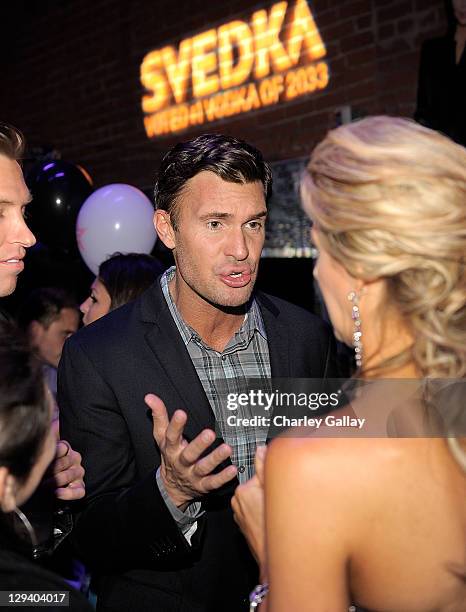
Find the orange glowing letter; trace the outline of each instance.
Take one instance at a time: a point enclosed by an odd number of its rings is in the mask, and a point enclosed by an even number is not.
[[[287,51],[293,66],[299,62],[303,42],[307,50],[308,59],[312,61],[322,57],[326,54],[326,50],[315,22],[306,0],[297,0],[292,15],[290,24],[287,35]]]
[[[185,39],[180,43],[178,57],[177,56],[175,48],[170,46],[163,48],[161,52],[165,68],[175,101],[179,104],[185,101],[188,88],[188,82],[190,74],[191,46],[191,39]]]
[[[219,50],[219,57],[220,79],[222,89],[227,89],[244,83],[249,77],[252,67],[254,59],[252,34],[248,25],[242,21],[234,21],[218,28]],[[233,64],[234,60],[233,53],[233,44],[236,44],[239,56],[239,58],[235,66]]]
[[[169,89],[167,81],[162,71],[163,65],[162,59],[160,51],[153,51],[146,55],[141,65],[140,78],[142,83],[146,89],[153,92],[152,95],[144,95],[142,101],[142,108],[145,113],[152,113],[164,107],[169,99]]]
[[[212,74],[217,68],[217,57],[215,51],[217,40],[216,30],[212,29],[196,36],[192,40],[192,71],[193,97],[196,98],[208,95],[217,92],[219,88],[219,79],[217,74]]]
[[[292,64],[279,37],[286,13],[288,2],[280,2],[272,6],[268,17],[266,10],[260,10],[254,13],[252,17],[252,23],[254,34],[256,57],[254,72],[257,79],[267,76],[270,72],[270,65],[269,60],[271,59],[274,68],[278,73],[289,69]]]

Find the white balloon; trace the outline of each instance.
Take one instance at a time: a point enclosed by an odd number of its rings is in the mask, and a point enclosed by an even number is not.
[[[82,205],[77,218],[76,231],[77,242],[80,253],[87,266],[97,275],[99,265],[115,252],[127,253],[131,252],[142,253],[150,253],[156,241],[156,234],[153,223],[154,208],[147,196],[137,188],[124,184],[111,184],[94,191]]]

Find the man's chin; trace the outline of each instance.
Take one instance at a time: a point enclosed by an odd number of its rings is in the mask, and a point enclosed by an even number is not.
[[[254,284],[252,282],[251,285],[240,289],[234,289],[220,296],[217,302],[217,305],[224,308],[242,308],[249,302],[254,288]]]
[[[6,279],[2,281],[0,281],[0,298],[2,297],[6,297],[10,295],[15,291],[17,283],[17,277],[15,276],[14,278],[10,279]]]

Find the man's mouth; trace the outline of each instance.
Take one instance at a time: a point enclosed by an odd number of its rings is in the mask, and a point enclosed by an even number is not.
[[[245,269],[233,271],[225,274],[220,274],[220,278],[224,284],[230,287],[237,288],[243,287],[251,282],[252,273],[250,268],[243,268]]]
[[[18,258],[12,258],[5,260],[1,261],[2,264],[14,267],[16,269],[22,270],[24,267],[24,263],[22,259]]]

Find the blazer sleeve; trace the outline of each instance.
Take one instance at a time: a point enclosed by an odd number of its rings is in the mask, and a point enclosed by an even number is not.
[[[75,337],[66,342],[59,368],[58,391],[58,401],[60,408],[60,433],[83,457],[87,495],[77,513],[72,539],[79,553],[90,566],[97,565],[101,571],[104,567],[127,566],[144,563],[153,566],[175,564],[192,553],[193,548],[189,546],[170,513],[156,484],[156,465],[152,472],[141,479],[137,474],[133,447],[126,423],[113,392]],[[197,540],[193,538],[194,547]]]

